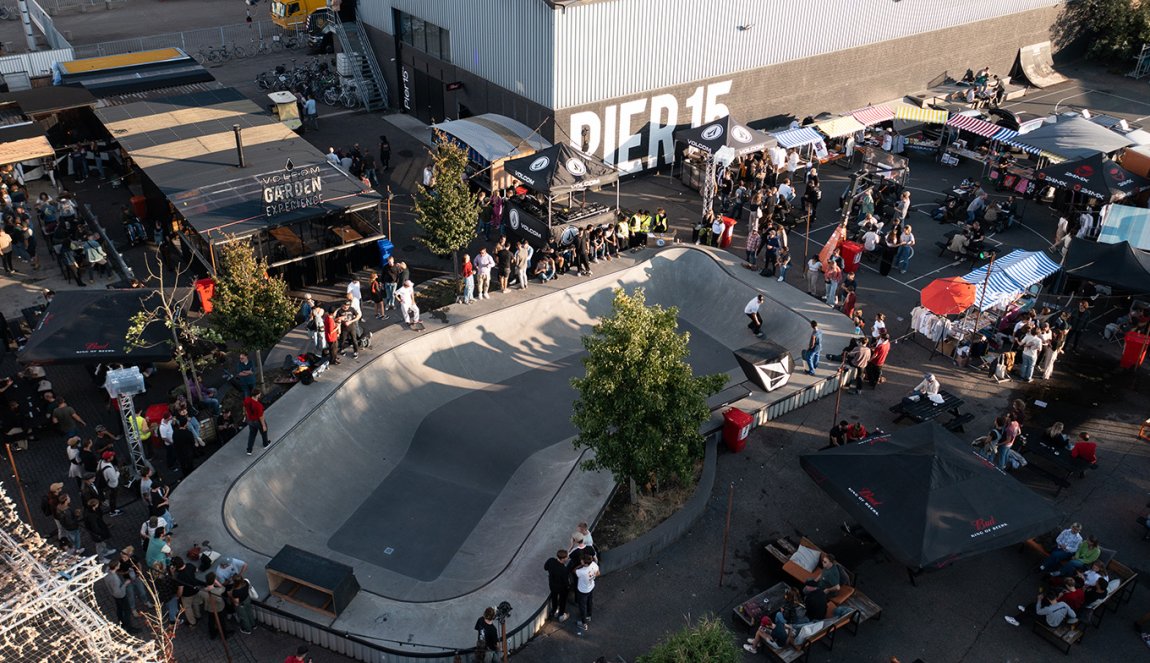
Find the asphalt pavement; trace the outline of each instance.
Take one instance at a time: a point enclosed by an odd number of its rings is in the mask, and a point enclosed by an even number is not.
[[[920,578],[913,588],[899,566],[857,546],[838,529],[846,515],[809,480],[798,466],[797,455],[822,447],[835,416],[892,429],[887,410],[929,369],[937,374],[945,387],[962,395],[979,418],[966,429],[973,438],[1011,398],[1024,398],[1041,418],[1070,417],[1075,430],[1089,430],[1101,441],[1100,468],[1055,497],[1049,484],[1033,472],[1021,471],[1018,478],[1055,502],[1069,520],[1079,520],[1134,570],[1150,569],[1150,551],[1133,521],[1150,494],[1150,446],[1136,438],[1139,423],[1150,411],[1146,379],[1113,372],[1118,349],[1092,334],[1080,356],[1067,356],[1057,367],[1054,385],[991,382],[982,374],[958,368],[909,339],[894,346],[886,373],[889,382],[863,395],[821,400],[756,430],[745,453],[720,455],[716,488],[704,517],[675,547],[631,570],[603,577],[597,590],[595,627],[579,638],[569,623],[550,625],[514,658],[526,661],[590,661],[601,655],[631,660],[666,633],[707,612],[729,618],[734,605],[779,580],[778,565],[764,553],[763,544],[777,536],[803,534],[834,551],[859,574],[859,586],[884,608],[882,621],[864,623],[857,636],[839,638],[831,652],[815,647],[812,660],[883,661],[894,655],[905,661],[1045,661],[1061,655],[1037,636],[1003,621],[1018,605],[1032,601],[1037,588],[1036,560],[1014,549],[1001,550]],[[924,215],[944,191],[980,170],[968,164],[950,169],[914,156],[910,183],[918,250],[907,273],[881,277],[867,264],[859,277],[859,303],[869,316],[884,311],[894,336],[903,336],[920,289],[936,277],[964,274],[966,267],[941,258],[931,248],[947,230]],[[399,195],[392,205],[393,237],[402,254],[431,271],[449,268],[416,246],[409,193],[424,162],[424,145],[381,114],[345,114],[321,107],[321,130],[305,136],[322,150],[358,143],[374,148],[381,132],[389,135],[395,156],[385,182]],[[1140,122],[1150,118],[1148,85],[1081,66],[1062,69],[1077,80],[1031,94],[1008,107],[1038,114],[1082,106]],[[1092,660],[1136,660],[1145,657],[1145,646],[1129,625],[1148,608],[1147,590],[1139,586],[1132,601],[1090,632],[1074,654]],[[698,214],[698,195],[662,172],[622,183],[623,206],[665,206],[681,233]],[[63,454],[49,438],[16,458],[33,504],[47,485],[64,474]],[[1005,249],[1045,249],[1053,239],[1054,213],[1030,202],[1021,226],[991,238]],[[115,418],[80,369],[61,368],[52,378],[89,421],[115,425]],[[825,240],[837,220],[833,202],[848,172],[832,165],[823,169],[825,199],[811,233],[812,248]],[[291,638],[265,633],[237,641],[244,660],[279,660],[296,646]],[[212,69],[222,80],[244,84],[284,57],[246,60]],[[197,633],[177,642],[181,661],[219,661],[223,650]],[[116,539],[131,541],[144,511],[138,503],[112,525]],[[734,503],[726,565],[720,561],[728,494],[733,485]],[[15,367],[9,353],[0,365],[6,374]],[[338,661],[341,657],[324,651],[316,661]],[[804,238],[794,232],[791,246],[799,246]],[[8,471],[4,485],[15,495]],[[741,253],[742,237],[731,248]],[[33,517],[44,532],[48,523]]]

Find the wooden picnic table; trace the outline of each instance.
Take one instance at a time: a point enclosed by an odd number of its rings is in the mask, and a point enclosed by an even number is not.
[[[785,593],[789,587],[786,582],[780,582],[765,591],[743,602],[734,609],[735,616],[753,630],[758,627],[760,618],[765,615],[773,618],[773,614],[783,605]]]
[[[945,390],[940,389],[939,394],[943,399],[942,404],[936,404],[925,396],[921,396],[918,401],[914,402],[904,399],[889,409],[897,415],[895,423],[907,418],[917,423],[934,420],[944,414],[950,413],[956,420],[964,417],[960,412],[965,403],[963,399]]]
[[[1060,494],[1063,488],[1069,487],[1071,476],[1075,474],[1083,474],[1085,470],[1091,468],[1090,464],[1072,457],[1070,451],[1065,449],[1057,449],[1052,446],[1040,441],[1026,443],[1022,449],[1022,453],[1031,467],[1037,472],[1050,478],[1057,486],[1056,496]]]

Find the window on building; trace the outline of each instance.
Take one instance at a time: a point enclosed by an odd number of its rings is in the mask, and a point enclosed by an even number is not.
[[[450,61],[450,34],[448,30],[429,22],[401,11],[395,11],[395,22],[399,40],[403,43],[424,52],[433,57],[446,61]]]

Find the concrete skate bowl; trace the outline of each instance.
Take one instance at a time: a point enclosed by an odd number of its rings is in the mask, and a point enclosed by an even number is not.
[[[610,307],[614,287],[644,287],[648,302],[680,307],[680,327],[691,332],[689,360],[697,373],[737,372],[731,351],[751,342],[741,310],[754,291],[730,277],[707,252],[676,247],[615,275],[590,281],[460,323],[418,335],[367,363],[308,413],[230,486],[223,505],[224,524],[243,546],[271,557],[286,543],[353,566],[362,589],[390,599],[412,602],[443,601],[473,592],[495,579],[511,564],[544,518],[554,519],[561,500],[566,511],[586,518],[603,508],[604,494],[590,501],[577,485],[593,476],[577,467],[583,456],[572,447],[571,404],[575,396],[569,379],[582,374],[582,337]],[[767,314],[768,326],[782,338],[801,338],[807,321],[782,309]],[[552,538],[539,551],[544,557],[556,548]]]

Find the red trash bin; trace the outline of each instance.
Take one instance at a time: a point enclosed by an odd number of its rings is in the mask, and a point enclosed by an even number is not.
[[[723,438],[726,445],[729,450],[736,453],[740,452],[746,447],[746,441],[753,423],[753,417],[744,411],[734,408],[729,408],[724,413]]]
[[[843,271],[847,273],[854,273],[860,268],[864,248],[861,244],[850,241],[844,241],[839,244],[841,252],[841,256],[844,262],[844,266]]]
[[[147,200],[145,196],[141,195],[131,197],[130,202],[133,213],[142,221],[140,222],[146,221],[148,215],[147,212]]]
[[[719,246],[725,249],[732,244],[734,228],[737,222],[734,218],[727,216],[722,216],[721,221],[724,226],[724,230],[720,239]]]

